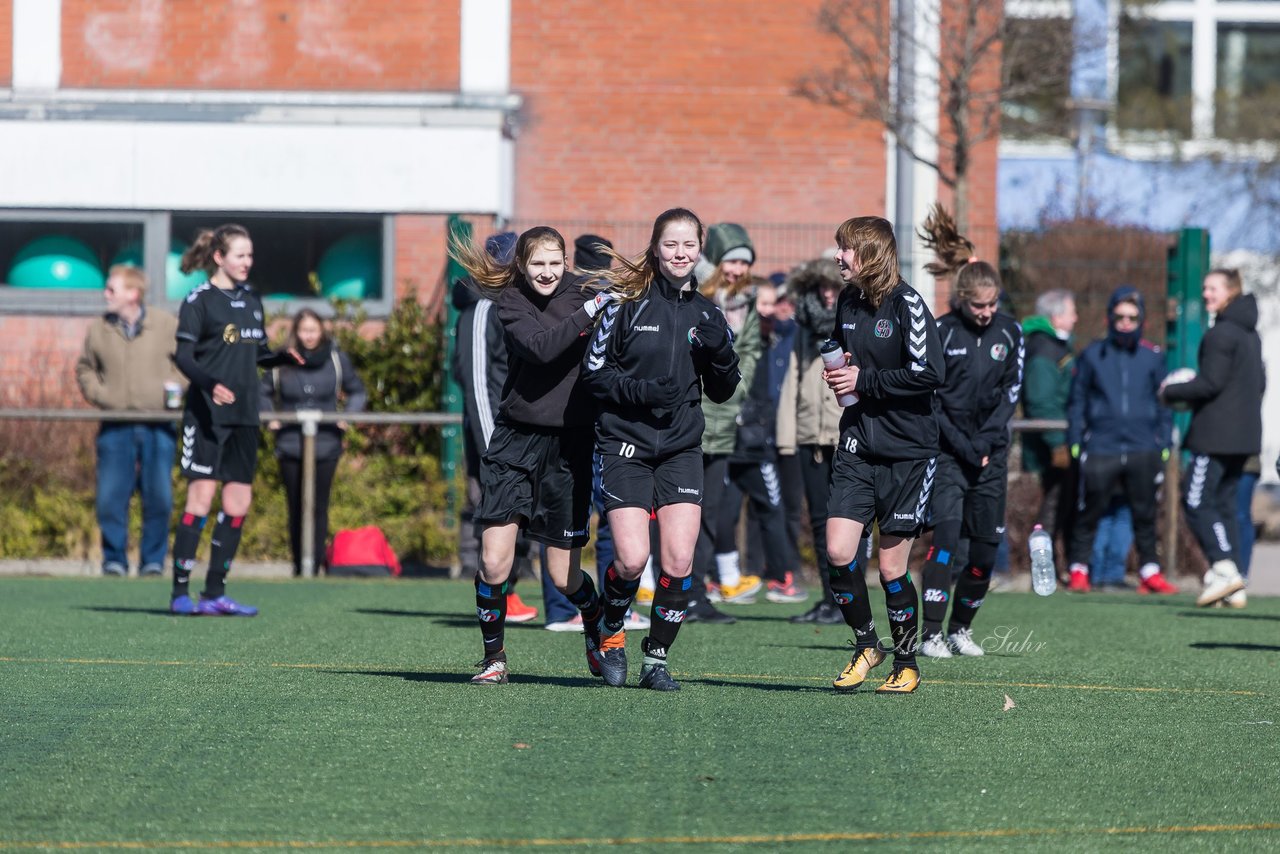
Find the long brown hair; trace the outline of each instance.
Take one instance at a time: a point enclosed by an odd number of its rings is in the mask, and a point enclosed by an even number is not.
[[[321,329],[321,337],[315,349],[319,350],[329,343],[330,337],[323,320],[316,311],[310,308],[302,308],[295,315],[292,321],[288,338],[287,348],[301,352],[303,348],[299,339],[298,330],[303,321],[309,319],[315,320]]]
[[[659,215],[655,221],[648,247],[644,253],[628,259],[611,248],[604,248],[604,252],[616,262],[618,267],[597,273],[599,279],[607,283],[610,288],[618,294],[618,299],[625,301],[637,299],[644,294],[649,285],[659,274],[657,250],[662,235],[668,225],[678,222],[689,222],[695,226],[700,246],[705,238],[703,223],[692,211],[682,208],[672,208]]]
[[[201,270],[211,275],[216,271],[218,266],[214,257],[215,253],[225,255],[229,251],[232,240],[242,237],[250,240],[249,232],[242,225],[228,223],[212,230],[208,229],[200,230],[193,243],[181,257],[180,268],[184,274],[197,270]]]
[[[835,234],[837,245],[843,250],[854,249],[859,263],[858,284],[872,306],[878,308],[883,301],[893,290],[901,279],[898,262],[896,243],[892,226],[885,218],[876,216],[865,216],[848,219],[840,225]]]
[[[935,203],[918,234],[927,248],[934,252],[935,260],[925,265],[926,271],[939,278],[954,276],[953,298],[958,302],[972,301],[980,290],[991,288],[1001,290],[1002,284],[998,271],[988,262],[976,258],[976,248],[968,238],[960,234],[954,219],[940,203]]]
[[[501,263],[490,255],[482,245],[477,245],[474,240],[461,238],[456,232],[451,234],[448,249],[449,255],[466,269],[471,279],[470,284],[484,297],[496,300],[504,288],[516,283],[524,276],[523,271],[535,251],[543,245],[550,245],[566,255],[566,276],[569,272],[566,246],[563,236],[554,228],[547,226],[535,226],[519,235],[511,260],[506,263]]]

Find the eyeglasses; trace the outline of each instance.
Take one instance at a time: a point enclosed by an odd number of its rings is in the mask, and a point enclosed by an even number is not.
[[[1112,319],[1117,323],[1124,323],[1137,324],[1141,317],[1137,314],[1128,314],[1112,313]]]

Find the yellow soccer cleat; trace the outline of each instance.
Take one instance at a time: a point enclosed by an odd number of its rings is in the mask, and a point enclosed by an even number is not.
[[[751,575],[742,575],[738,583],[734,585],[720,585],[719,589],[721,601],[726,604],[750,604],[755,602],[755,594],[763,587],[763,581],[759,576]]]
[[[914,667],[902,665],[895,665],[891,672],[882,685],[876,689],[876,693],[910,693],[915,691],[920,683],[920,671]]]
[[[882,663],[885,659],[884,653],[875,647],[867,647],[855,651],[850,663],[833,682],[833,687],[841,691],[852,691],[859,687],[866,679],[871,670]]]

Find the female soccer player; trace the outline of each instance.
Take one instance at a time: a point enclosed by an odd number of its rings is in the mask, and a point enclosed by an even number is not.
[[[475,579],[477,610],[485,654],[471,683],[482,685],[506,684],[509,675],[504,640],[508,589],[520,528],[528,539],[547,545],[547,567],[554,584],[583,613],[588,667],[598,675],[600,601],[593,582],[580,569],[580,549],[586,542],[591,497],[593,401],[577,380],[589,329],[597,312],[612,299],[611,293],[585,291],[576,275],[566,274],[565,242],[557,230],[540,225],[519,235],[512,260],[503,264],[471,242],[455,241],[450,250],[470,275],[479,292],[496,302],[509,355],[508,376],[493,434],[481,460],[481,501],[473,517],[481,532],[481,567]]]
[[[1256,298],[1243,293],[1241,275],[1234,269],[1214,269],[1204,278],[1202,293],[1206,310],[1215,315],[1215,322],[1202,339],[1199,350],[1199,374],[1192,380],[1178,384],[1166,382],[1161,391],[1163,401],[1189,403],[1193,413],[1184,446],[1193,453],[1183,499],[1188,523],[1211,566],[1204,577],[1204,588],[1197,600],[1198,606],[1207,606],[1245,590],[1245,581],[1238,568],[1239,527],[1235,507],[1238,484],[1246,460],[1261,449],[1261,400],[1265,384]]]
[[[700,255],[704,235],[702,223],[693,212],[676,207],[657,217],[646,253],[632,260],[610,252],[619,266],[600,274],[620,297],[605,310],[586,357],[583,380],[602,405],[596,431],[596,451],[602,459],[601,483],[616,552],[613,564],[606,570],[600,659],[601,674],[608,685],[619,686],[626,682],[627,668],[623,622],[650,552],[649,512],[656,510],[662,567],[654,594],[650,632],[643,642],[644,659],[639,685],[653,690],[672,691],[680,688],[667,669],[667,655],[688,610],[691,566],[699,530],[703,489],[701,396],[718,403],[729,399],[740,379],[730,331],[720,311],[698,292],[692,270]]]
[[[936,206],[925,222],[922,237],[937,258],[925,268],[936,277],[953,279],[953,310],[938,320],[946,381],[937,391],[935,401],[941,444],[930,508],[933,539],[922,574],[923,631],[920,652],[927,657],[950,658],[954,652],[968,656],[983,656],[983,648],[972,640],[971,624],[988,590],[999,544],[1004,534],[1010,420],[1016,408],[1021,387],[1024,349],[1020,327],[1015,318],[997,311],[1002,283],[993,265],[974,257],[975,245],[958,233],[954,222],[941,206]],[[957,580],[947,635],[943,636],[942,626],[951,598],[951,560],[963,537],[969,540],[968,558]]]
[[[253,245],[245,227],[228,224],[201,232],[180,261],[183,273],[200,269],[209,273],[209,280],[192,291],[180,308],[175,363],[191,382],[183,417],[180,469],[189,480],[186,504],[173,541],[174,580],[170,607],[171,613],[219,616],[255,616],[258,609],[239,603],[225,594],[225,582],[240,541],[244,520],[251,503],[259,440],[259,367],[304,362],[296,351],[271,352],[264,329],[262,303],[247,281],[253,262]],[[220,484],[220,510],[211,540],[210,562],[205,587],[197,604],[189,595],[189,582],[202,530]]]
[[[859,217],[847,220],[836,231],[837,261],[845,287],[837,304],[834,337],[846,354],[847,366],[823,372],[829,388],[837,395],[858,394],[857,402],[845,408],[833,469],[827,528],[827,554],[833,594],[855,636],[853,659],[833,683],[838,690],[854,690],[883,659],[873,623],[863,568],[857,562],[859,541],[867,525],[876,520],[880,531],[879,573],[885,593],[895,660],[890,674],[876,692],[909,693],[917,689],[921,676],[915,659],[918,595],[906,568],[910,550],[928,505],[938,449],[938,428],[933,409],[933,391],[945,380],[941,349],[935,323],[921,296],[900,278],[893,227],[881,217]]]

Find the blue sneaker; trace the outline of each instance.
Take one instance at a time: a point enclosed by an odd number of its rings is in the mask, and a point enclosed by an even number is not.
[[[208,616],[236,616],[250,617],[258,615],[258,609],[254,607],[240,604],[228,596],[224,595],[213,599],[201,599],[196,610],[196,614]]]
[[[196,604],[189,595],[184,594],[171,599],[170,608],[171,614],[178,615],[194,615],[198,613],[198,609]]]

